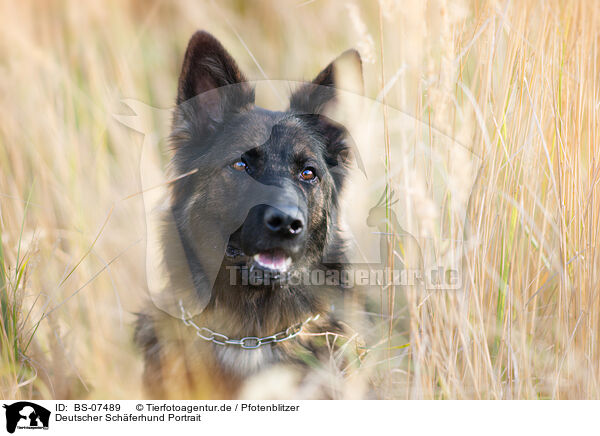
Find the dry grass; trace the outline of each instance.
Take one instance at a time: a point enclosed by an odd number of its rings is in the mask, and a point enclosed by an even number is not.
[[[140,396],[141,359],[131,344],[131,316],[146,296],[144,262],[145,220],[140,190],[139,163],[142,137],[114,121],[112,114],[127,112],[119,100],[132,97],[155,107],[169,107],[174,100],[176,79],[186,41],[197,27],[211,31],[228,47],[251,79],[308,79],[340,52],[353,45],[361,50],[365,63],[366,95],[375,99],[386,86],[385,102],[410,116],[411,129],[394,131],[394,109],[384,127],[390,138],[388,150],[384,136],[362,152],[369,168],[386,170],[388,183],[405,196],[397,208],[404,224],[427,250],[430,262],[462,266],[464,291],[444,292],[385,288],[372,291],[382,316],[398,308],[395,327],[376,330],[384,338],[394,331],[404,348],[390,347],[377,367],[385,398],[600,398],[600,155],[598,145],[600,138],[600,4],[592,1],[382,1],[378,3],[304,2],[105,2],[12,2],[0,1],[0,107],[0,262],[1,316],[0,396],[4,398],[47,397],[70,398],[128,398]],[[351,188],[369,204],[377,200],[382,185],[367,191],[357,182]]]

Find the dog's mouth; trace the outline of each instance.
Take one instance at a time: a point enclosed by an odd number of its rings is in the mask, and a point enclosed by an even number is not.
[[[292,259],[282,250],[276,249],[255,254],[252,258],[255,265],[264,270],[275,272],[279,272],[279,273],[288,271],[292,264]]]
[[[248,255],[239,248],[228,244],[226,252],[227,257],[240,261],[245,261],[246,265],[251,269],[258,269],[272,273],[285,273],[289,271],[293,263],[292,257],[287,254],[285,250],[277,248],[257,252],[256,254]]]

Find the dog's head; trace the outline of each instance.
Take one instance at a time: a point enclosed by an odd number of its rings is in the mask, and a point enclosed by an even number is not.
[[[291,95],[288,109],[284,111],[270,111],[254,106],[254,91],[232,58],[218,41],[208,33],[198,31],[190,40],[185,56],[178,87],[177,106],[173,123],[172,142],[174,149],[172,168],[176,176],[191,173],[173,184],[172,209],[188,255],[197,257],[202,269],[222,270],[223,265],[243,265],[270,273],[276,278],[279,274],[310,267],[319,262],[337,230],[337,202],[351,154],[350,139],[345,128],[327,117],[326,112],[335,104],[339,62],[349,60],[360,66],[360,57],[356,51],[348,51],[325,68],[313,81],[302,86]]]

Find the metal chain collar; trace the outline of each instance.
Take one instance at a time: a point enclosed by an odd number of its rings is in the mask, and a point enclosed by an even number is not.
[[[187,326],[192,326],[196,331],[196,335],[202,339],[218,345],[234,345],[239,346],[244,349],[255,349],[267,344],[283,342],[292,339],[301,333],[305,325],[312,321],[317,320],[320,316],[319,314],[308,317],[305,321],[292,325],[285,330],[266,337],[258,337],[250,336],[239,339],[231,339],[227,336],[213,331],[206,327],[199,327],[192,319],[189,313],[186,312],[180,299],[179,304],[181,311],[181,320]]]

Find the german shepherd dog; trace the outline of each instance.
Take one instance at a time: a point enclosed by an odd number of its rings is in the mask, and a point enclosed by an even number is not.
[[[292,282],[291,277],[304,277],[313,270],[341,272],[345,265],[344,242],[340,234],[339,198],[353,153],[348,131],[325,114],[337,103],[339,62],[346,59],[361,68],[361,60],[356,50],[347,51],[321,71],[312,82],[303,84],[291,95],[287,111],[271,111],[255,106],[254,91],[228,52],[214,37],[204,31],[193,34],[183,60],[170,140],[173,150],[171,164],[172,178],[168,211],[172,224],[165,226],[163,238],[164,257],[174,286],[185,299],[176,298],[181,316],[172,316],[153,306],[139,315],[134,339],[145,355],[144,384],[150,396],[160,398],[233,398],[239,396],[250,379],[280,369],[289,370],[298,386],[318,378],[310,375],[327,371],[326,382],[311,390],[267,394],[275,396],[332,398],[337,396],[335,382],[347,372],[348,359],[340,360],[331,339],[348,338],[351,334],[331,306],[342,302],[346,291],[338,284]],[[185,275],[190,278],[188,287],[179,284]],[[181,245],[181,253],[176,254],[171,245]]]

